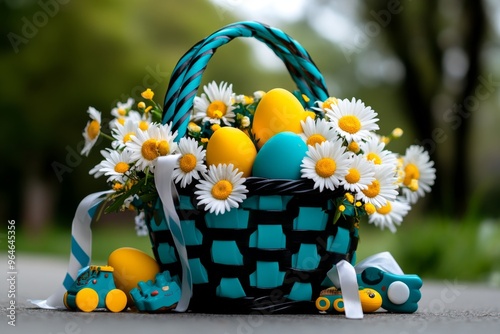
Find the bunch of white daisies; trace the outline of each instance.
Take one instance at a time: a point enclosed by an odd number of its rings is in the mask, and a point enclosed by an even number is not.
[[[232,91],[232,85],[213,82],[204,87],[204,93],[195,98],[191,118],[186,137],[178,138],[177,131],[173,132],[170,124],[161,124],[162,107],[153,101],[154,94],[149,88],[141,94],[144,100],[138,103],[134,111],[134,100],[130,99],[125,103],[119,102],[111,112],[113,119],[110,123],[110,135],[101,132],[101,113],[92,107],[88,109],[90,120],[84,130],[85,145],[81,153],[87,155],[101,135],[111,140],[111,147],[101,151],[104,159],[89,172],[96,177],[105,176],[115,192],[112,198],[114,202],[110,207],[110,211],[128,207],[134,198],[153,203],[158,198],[152,179],[157,158],[161,156],[178,155],[172,179],[180,187],[186,187],[194,182],[198,203],[208,211],[218,215],[237,207],[247,197],[246,180],[240,171],[231,164],[207,166],[205,162],[205,149],[212,133],[225,125],[235,127],[246,132],[252,139],[251,126],[254,111],[259,101],[265,93],[261,91],[255,92],[253,96],[237,95]],[[302,178],[314,180],[314,187],[320,190],[341,188],[345,189],[345,196],[336,201],[338,210],[347,214],[368,214],[369,222],[394,232],[412,205],[429,191],[435,180],[435,170],[427,152],[421,146],[411,145],[402,156],[385,149],[390,139],[401,136],[402,131],[396,128],[389,137],[378,136],[375,131],[379,130],[377,113],[359,100],[338,99],[331,97],[326,100],[316,102],[316,120],[310,117],[301,123],[303,131],[300,135],[308,145],[308,151],[300,166]]]

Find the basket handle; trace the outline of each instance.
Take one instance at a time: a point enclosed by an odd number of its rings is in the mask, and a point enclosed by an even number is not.
[[[258,22],[246,21],[228,25],[215,32],[197,43],[181,57],[171,76],[165,97],[163,115],[163,124],[172,122],[172,131],[178,130],[178,139],[185,135],[189,121],[194,99],[201,83],[201,77],[216,49],[237,37],[253,37],[264,43],[283,61],[300,92],[308,96],[312,103],[319,100],[323,101],[329,96],[323,77],[305,49],[296,41],[280,30]]]

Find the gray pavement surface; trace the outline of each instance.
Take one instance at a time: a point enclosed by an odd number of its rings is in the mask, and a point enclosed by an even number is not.
[[[37,333],[60,334],[113,333],[197,333],[203,334],[216,333],[226,334],[283,333],[407,333],[500,333],[500,289],[476,283],[458,282],[452,279],[441,281],[424,281],[424,285],[418,311],[413,314],[391,314],[383,312],[365,315],[364,320],[347,320],[341,315],[224,315],[186,313],[182,314],[143,314],[130,312],[115,314],[104,311],[85,313],[62,310],[44,310],[33,307],[27,299],[44,299],[50,295],[61,282],[66,272],[66,260],[22,254],[17,254],[15,281],[15,298],[9,298],[8,293],[9,289],[7,259],[5,255],[0,256],[0,265],[7,278],[0,280],[0,333]],[[12,299],[16,301],[15,320],[15,327],[10,325],[8,305]]]

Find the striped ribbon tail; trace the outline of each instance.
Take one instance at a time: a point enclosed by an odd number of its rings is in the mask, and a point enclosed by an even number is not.
[[[71,250],[67,273],[62,283],[54,293],[45,300],[28,300],[33,304],[41,308],[50,309],[54,309],[65,308],[63,299],[65,293],[71,286],[77,278],[78,273],[80,269],[89,265],[91,261],[92,239],[91,223],[95,220],[96,213],[108,194],[112,193],[112,191],[104,191],[91,194],[84,198],[78,206],[72,224]]]
[[[188,259],[187,251],[180,220],[175,208],[174,199],[178,195],[173,182],[172,175],[176,162],[179,157],[178,153],[175,155],[161,156],[157,159],[155,167],[155,184],[162,203],[167,225],[172,235],[182,268],[181,297],[174,311],[183,312],[187,310],[192,294],[192,277]]]

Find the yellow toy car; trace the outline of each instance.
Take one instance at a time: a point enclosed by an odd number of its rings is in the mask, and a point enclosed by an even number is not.
[[[331,312],[344,313],[344,303],[341,292],[340,290],[334,287],[332,287],[321,291],[320,296],[316,300],[315,304],[317,309],[322,312]],[[359,291],[360,300],[363,312],[368,313],[377,311],[382,305],[382,298],[380,294],[376,291],[372,289],[365,288],[361,288]]]

